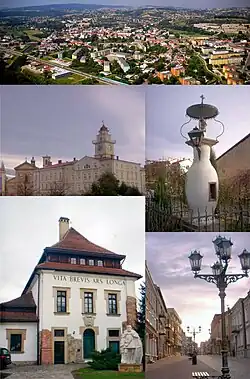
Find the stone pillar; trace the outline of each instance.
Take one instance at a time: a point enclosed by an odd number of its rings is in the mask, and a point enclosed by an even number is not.
[[[129,324],[133,327],[135,326],[137,318],[137,307],[136,298],[129,296],[128,295],[126,302],[126,306],[127,320],[127,324]]]
[[[41,350],[41,364],[53,364],[52,349],[52,335],[51,331],[47,330],[43,330],[40,332]]]

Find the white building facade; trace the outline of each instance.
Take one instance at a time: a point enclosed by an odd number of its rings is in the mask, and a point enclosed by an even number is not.
[[[59,242],[52,246],[45,249],[26,286],[21,297],[10,302],[1,304],[1,317],[5,320],[0,327],[0,346],[7,347],[11,352],[13,362],[23,361],[41,364],[60,364],[76,362],[90,361],[92,352],[110,348],[115,351],[119,351],[119,345],[120,337],[127,323],[135,325],[137,307],[136,302],[135,282],[142,276],[122,269],[122,263],[126,256],[113,253],[90,242],[74,229],[69,227],[69,219],[61,217],[59,221]],[[29,322],[24,323],[21,316],[25,313],[25,307],[29,308]],[[14,301],[13,307],[18,303],[20,308],[16,307],[16,315],[10,314],[9,309]],[[28,310],[25,318],[28,320]]]
[[[114,174],[119,181],[124,183],[129,186],[138,188],[141,193],[145,194],[145,169],[138,163],[122,160],[115,153],[115,147],[116,141],[112,140],[112,137],[107,127],[103,124],[98,133],[93,143],[95,147],[95,153],[93,157],[89,156],[85,156],[79,160],[75,158],[69,162],[62,162],[60,159],[56,164],[52,164],[50,156],[43,156],[43,167],[38,169],[33,172],[33,184],[34,194],[48,195],[50,191],[55,192],[63,192],[67,195],[79,195],[90,191],[92,184],[98,180],[104,173],[108,172]]]

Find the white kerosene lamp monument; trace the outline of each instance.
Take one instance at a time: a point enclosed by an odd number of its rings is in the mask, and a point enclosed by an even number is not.
[[[213,220],[213,215],[218,202],[219,182],[217,173],[210,160],[211,148],[218,143],[218,139],[224,132],[224,126],[222,122],[216,119],[219,113],[218,109],[214,106],[209,104],[204,104],[204,96],[202,95],[200,104],[195,104],[187,108],[186,113],[190,120],[183,124],[180,130],[181,135],[186,139],[185,143],[193,148],[193,162],[187,173],[185,188],[186,196],[190,212],[191,212],[192,223],[197,224],[210,224]],[[214,139],[206,137],[207,127],[207,120],[209,120],[212,119],[217,122],[222,126],[222,132]],[[198,125],[188,132],[188,138],[182,133],[183,127],[188,124],[192,120],[198,120]]]

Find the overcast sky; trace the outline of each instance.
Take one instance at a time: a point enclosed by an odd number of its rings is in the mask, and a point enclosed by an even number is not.
[[[197,335],[196,339],[198,343],[206,340],[210,337],[208,331],[214,314],[220,313],[220,300],[218,296],[218,290],[215,285],[207,282],[198,278],[194,279],[191,271],[188,257],[191,251],[196,249],[200,251],[203,256],[203,269],[200,273],[211,273],[211,266],[216,260],[215,250],[212,242],[216,237],[216,233],[146,233],[146,259],[154,281],[161,289],[164,296],[167,307],[174,307],[179,315],[183,322],[183,329],[186,333],[187,327],[198,329],[200,325],[202,328],[202,333]],[[250,251],[250,233],[224,233],[223,236],[232,237],[233,246],[232,259],[228,273],[241,273],[240,264],[238,256],[244,248]],[[250,278],[243,278],[237,282],[229,285],[227,289],[227,296],[225,300],[226,307],[232,307],[239,297],[245,297],[250,288]]]
[[[94,156],[94,146],[91,141],[96,139],[96,135],[102,124],[102,119],[110,130],[113,139],[116,140],[115,153],[120,159],[137,162],[143,164],[145,160],[145,102],[144,87],[104,86],[2,86],[1,93],[1,148],[2,158],[7,168],[13,168],[24,161],[27,156],[29,161],[33,155],[36,159],[37,165],[41,164],[41,156],[48,154],[52,156],[53,162],[59,159],[71,160],[75,157],[79,159],[86,155]]]
[[[85,1],[81,0],[21,0],[0,0],[0,6],[17,7],[33,5],[59,4],[66,3],[66,4],[73,3],[93,4],[126,5],[138,6],[149,5],[157,5],[170,6],[190,8],[205,8],[234,7],[249,6],[248,0],[184,0],[89,0]]]
[[[108,197],[93,198],[89,197],[43,197],[37,198],[9,197],[0,199],[1,214],[0,219],[0,239],[1,243],[0,256],[0,303],[20,296],[33,270],[43,253],[43,249],[56,243],[59,239],[59,230],[58,221],[61,216],[69,218],[71,222],[71,226],[92,242],[116,253],[127,255],[123,268],[144,276],[145,268],[144,198]],[[137,290],[139,286],[140,279],[137,283]]]
[[[214,147],[217,158],[250,132],[250,109],[249,105],[250,93],[250,86],[150,86],[147,91],[146,98],[146,155],[147,159],[157,159],[165,157],[192,157],[193,153],[192,148],[186,145],[184,140],[180,134],[180,129],[183,124],[189,120],[186,116],[186,109],[191,105],[201,102],[200,96],[203,94],[205,97],[204,103],[215,105],[218,109],[220,113],[216,118],[223,122],[225,127],[225,132],[219,139],[219,143]],[[220,125],[213,120],[207,121],[207,137],[217,137],[222,129]],[[197,126],[197,122],[193,120],[182,129],[185,135],[195,126]]]

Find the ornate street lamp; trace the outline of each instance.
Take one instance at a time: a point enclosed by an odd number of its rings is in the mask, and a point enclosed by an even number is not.
[[[192,331],[190,331],[190,327],[188,325],[187,327],[187,331],[190,335],[191,333],[193,337],[193,343],[194,341],[193,348],[193,352],[195,348],[194,344],[195,346],[195,338],[197,334],[201,333],[201,326],[198,327],[198,332],[194,327]]]
[[[228,365],[228,346],[226,336],[225,309],[225,303],[226,289],[229,284],[235,282],[240,279],[249,276],[250,266],[250,252],[245,249],[243,251],[238,257],[239,257],[243,274],[226,274],[231,256],[233,242],[225,237],[218,236],[213,242],[215,247],[216,254],[219,260],[212,265],[212,274],[200,274],[202,257],[196,250],[190,254],[189,258],[194,277],[202,279],[210,283],[214,283],[219,290],[219,296],[221,300],[221,317],[222,339],[222,348],[221,352],[222,356],[222,379],[231,379],[230,372]]]

